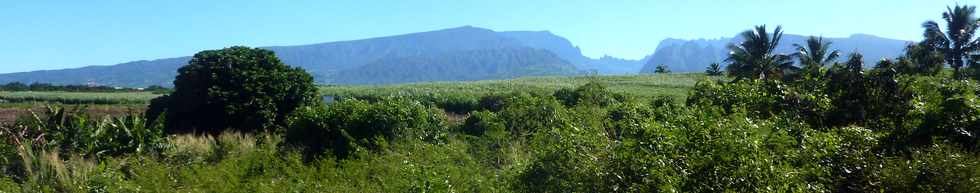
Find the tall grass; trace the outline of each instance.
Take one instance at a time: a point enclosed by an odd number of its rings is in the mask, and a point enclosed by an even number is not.
[[[150,100],[161,95],[150,92],[73,92],[51,91],[15,91],[13,92],[5,91],[0,93],[0,101],[8,103],[47,103],[70,104],[146,104]]]
[[[463,82],[434,82],[388,85],[356,86],[324,86],[320,87],[320,93],[324,95],[341,97],[376,96],[422,96],[445,95],[461,95],[482,96],[497,93],[525,92],[549,94],[561,88],[573,88],[591,81],[596,81],[608,86],[611,91],[618,92],[627,92],[642,98],[658,96],[669,96],[679,99],[685,99],[689,89],[693,87],[697,81],[708,79],[713,80],[725,79],[723,77],[709,76],[699,73],[681,74],[632,75],[616,76],[576,76],[554,77],[533,77],[504,80],[494,80]]]

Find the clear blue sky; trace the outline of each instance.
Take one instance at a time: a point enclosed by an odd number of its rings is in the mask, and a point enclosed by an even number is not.
[[[938,20],[946,6],[956,3],[974,5],[976,1],[888,0],[835,0],[801,1],[747,0],[705,1],[683,0],[642,1],[608,0],[426,0],[399,1],[393,0],[299,0],[277,1],[211,0],[162,0],[152,1],[112,0],[16,1],[10,0],[0,4],[0,73],[111,64],[137,60],[191,55],[199,50],[220,48],[234,45],[261,46],[304,44],[392,35],[469,25],[501,31],[514,30],[547,30],[567,38],[582,49],[585,55],[595,57],[606,55],[636,59],[651,53],[659,41],[665,38],[714,38],[731,36],[756,24],[782,25],[787,33],[839,37],[857,33],[864,33],[905,40],[919,40],[922,32],[919,26],[925,20]]]

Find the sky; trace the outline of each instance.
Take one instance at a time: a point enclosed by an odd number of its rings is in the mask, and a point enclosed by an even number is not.
[[[730,37],[755,25],[781,25],[787,34],[818,35],[829,37],[844,37],[858,33],[905,40],[921,40],[921,23],[927,20],[939,20],[947,5],[975,5],[980,1],[896,0],[824,0],[816,1],[732,0],[459,0],[302,0],[276,1],[222,0],[85,0],[40,0],[34,1],[0,0],[0,73],[69,68],[93,65],[108,65],[137,60],[145,60],[192,55],[198,51],[239,45],[259,47],[264,46],[297,45],[368,38],[442,29],[469,25],[500,31],[530,30],[535,31],[547,30],[568,39],[590,57],[612,56],[636,60],[652,53],[658,42],[666,38],[692,39]]]

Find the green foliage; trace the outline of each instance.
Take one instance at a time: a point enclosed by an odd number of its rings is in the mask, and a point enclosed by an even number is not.
[[[463,83],[429,83],[398,86],[324,87],[323,93],[338,99],[327,105],[315,105],[303,72],[285,67],[268,51],[238,47],[202,53],[182,72],[173,95],[153,99],[148,115],[165,119],[155,123],[138,116],[94,118],[77,111],[54,108],[22,118],[12,126],[0,126],[0,173],[0,192],[703,192],[980,192],[980,120],[979,83],[938,77],[937,66],[949,52],[925,43],[943,43],[933,38],[908,49],[905,57],[880,61],[874,69],[863,69],[861,55],[852,55],[847,62],[827,68],[835,54],[827,53],[830,44],[813,37],[797,56],[808,67],[798,75],[782,55],[772,53],[781,35],[779,28],[770,36],[762,26],[753,31],[745,31],[746,42],[734,46],[729,73],[737,77],[735,81],[696,75],[661,75],[618,77],[561,77]],[[211,135],[175,135],[164,137],[160,123],[199,124],[188,129],[210,128]],[[203,106],[200,112],[173,110],[175,104]],[[285,134],[250,131],[285,127]],[[179,118],[223,119],[213,124]],[[299,82],[283,83],[281,77],[301,77]],[[289,102],[279,103],[263,96],[276,96]],[[187,87],[206,81],[207,88]],[[246,132],[220,131],[229,126]]]
[[[882,185],[887,192],[980,192],[980,155],[963,151],[945,144],[938,144],[930,147],[913,150],[910,157],[894,157],[888,158],[881,172],[883,180]]]
[[[553,96],[567,106],[571,107],[579,105],[604,107],[618,102],[623,96],[611,92],[606,86],[599,82],[593,81],[579,87],[573,90],[567,89],[560,89],[553,94]]]
[[[106,105],[136,105],[145,104],[150,100],[160,95],[149,92],[75,92],[53,91],[27,91],[7,92],[0,92],[0,101],[7,103],[35,103],[70,104],[93,105],[97,104]]]
[[[445,118],[443,113],[424,106],[416,102],[392,99],[383,99],[374,103],[358,100],[346,100],[330,105],[325,108],[311,107],[303,109],[293,118],[287,131],[286,140],[290,143],[306,149],[309,154],[318,155],[330,149],[334,156],[344,158],[362,149],[377,151],[382,149],[389,142],[399,136],[424,140],[430,142],[438,142],[444,140],[446,133]]]
[[[501,119],[495,113],[486,111],[479,111],[472,114],[466,120],[461,129],[464,134],[472,135],[470,151],[482,164],[489,166],[495,169],[500,169],[511,164],[516,161],[511,159],[508,151],[512,149],[520,141],[524,139],[516,139],[511,136]]]
[[[686,98],[689,90],[699,81],[706,79],[715,80],[731,80],[726,77],[709,76],[699,73],[673,73],[668,74],[609,76],[600,76],[596,77],[584,76],[536,77],[529,77],[506,80],[494,80],[463,82],[433,82],[391,85],[369,85],[355,86],[347,85],[343,86],[329,85],[320,87],[321,94],[341,99],[358,98],[356,99],[372,100],[385,97],[399,97],[422,102],[428,104],[426,100],[430,100],[440,97],[457,97],[453,95],[478,98],[479,109],[497,111],[496,107],[489,108],[483,99],[493,99],[498,102],[512,93],[519,92],[525,92],[537,94],[552,94],[563,88],[575,88],[590,82],[600,82],[611,91],[617,93],[629,93],[639,99],[649,99],[656,96],[669,96],[682,100]]]
[[[11,82],[6,84],[0,85],[0,90],[5,91],[52,91],[75,92],[131,92],[138,91],[141,89],[130,88],[114,87],[106,86],[84,85],[55,85],[47,83],[40,83],[36,82],[29,85],[19,82]],[[152,88],[156,89],[162,89],[158,86]]]
[[[767,32],[766,28],[763,24],[762,26],[756,26],[754,30],[743,31],[740,35],[745,40],[739,44],[729,44],[728,49],[732,52],[726,60],[731,63],[726,67],[726,71],[737,79],[781,79],[786,73],[796,69],[792,64],[791,56],[787,55],[774,53],[781,40],[782,34],[781,26],[777,26],[775,30],[771,33]]]
[[[509,99],[498,115],[504,122],[510,133],[519,136],[524,136],[529,135],[539,130],[543,130],[555,128],[563,128],[570,124],[573,120],[570,114],[566,108],[553,98],[549,97],[535,96],[527,94],[520,94]]]
[[[810,36],[806,42],[806,47],[798,44],[792,44],[800,52],[791,55],[798,58],[803,69],[802,70],[805,76],[815,76],[819,74],[822,67],[830,65],[833,62],[840,56],[840,52],[837,50],[830,50],[831,42],[827,41],[824,41],[822,37],[816,37]]]
[[[196,132],[218,133],[226,129],[234,129],[247,132],[258,131],[274,131],[285,125],[286,117],[299,107],[319,103],[312,77],[301,69],[288,66],[279,61],[272,51],[242,47],[231,47],[227,49],[203,51],[195,55],[187,65],[179,69],[179,73],[174,83],[174,92],[162,99],[155,100],[148,112],[149,119],[155,119],[165,111],[165,125],[169,133]]]
[[[957,79],[961,79],[965,76],[961,71],[963,65],[973,63],[970,61],[972,53],[980,50],[980,45],[974,36],[979,25],[975,15],[975,6],[957,5],[953,8],[947,7],[947,11],[943,13],[943,18],[947,25],[946,27],[947,31],[944,33],[939,24],[933,21],[924,22],[922,26],[924,29],[924,38],[922,45],[931,50],[935,50],[940,52],[945,56],[946,62],[954,71],[953,76]]]
[[[500,119],[495,113],[487,111],[479,111],[473,113],[466,119],[462,129],[463,133],[476,136],[482,136],[488,133],[499,132],[506,132],[506,129],[503,123]]]
[[[897,67],[896,66],[897,71],[903,74],[924,75],[934,76],[938,74],[942,71],[944,65],[944,57],[942,53],[936,50],[930,48],[924,43],[910,44],[906,47],[904,55],[898,58]]]
[[[723,74],[724,73],[721,69],[719,64],[717,63],[711,63],[707,68],[706,66],[705,74],[709,75],[710,76],[719,76]]]
[[[36,113],[32,112],[32,116],[18,120],[14,125],[7,127],[6,137],[13,137],[17,135],[39,137],[39,148],[43,150],[57,149],[86,156],[114,156],[132,153],[154,152],[158,149],[158,145],[163,136],[161,126],[148,124],[142,116],[136,115],[117,117],[91,118],[81,106],[72,109],[50,106],[44,112]]]

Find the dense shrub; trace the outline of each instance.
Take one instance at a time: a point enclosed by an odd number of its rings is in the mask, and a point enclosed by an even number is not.
[[[606,107],[619,101],[616,99],[622,97],[614,93],[607,89],[605,85],[596,81],[592,81],[573,90],[566,88],[557,90],[553,95],[556,99],[560,101],[565,105],[570,107],[580,105]]]
[[[413,138],[431,142],[437,142],[444,139],[446,134],[445,117],[443,113],[415,102],[393,99],[384,99],[373,103],[359,100],[346,100],[332,104],[325,108],[317,107],[311,107],[301,110],[292,121],[287,131],[286,142],[306,148],[309,153],[318,154],[330,149],[336,157],[345,157],[362,148],[370,150],[379,150],[388,142],[393,140],[400,136],[404,138]]]
[[[914,149],[909,157],[889,157],[881,171],[883,189],[887,192],[980,192],[980,156],[975,153],[966,152],[946,144],[937,144],[933,146]]]
[[[501,94],[491,94],[484,96],[480,97],[478,101],[478,105],[480,110],[485,110],[495,112],[502,110],[505,102],[509,96]]]
[[[978,149],[978,143],[980,139],[976,134],[980,134],[980,102],[977,95],[980,90],[980,85],[973,82],[965,81],[939,82],[929,82],[929,79],[925,79],[925,84],[933,84],[932,87],[925,86],[919,88],[926,91],[931,91],[936,94],[930,95],[920,95],[920,114],[922,120],[922,124],[912,132],[911,138],[918,141],[911,142],[914,144],[928,144],[935,140],[950,140],[967,148]]]
[[[511,136],[503,122],[495,113],[487,111],[479,111],[471,114],[465,121],[461,127],[462,133],[470,135],[470,151],[478,161],[487,166],[497,169],[504,167],[513,163],[514,161],[510,156],[510,150],[516,144],[520,143],[524,139],[516,139]]]
[[[573,126],[569,127],[550,128],[538,130],[531,136],[532,159],[528,165],[516,175],[516,181],[514,185],[517,192],[605,192],[609,191],[603,183],[606,171],[602,164],[607,156],[609,143],[600,130],[593,128],[578,128]]]
[[[479,98],[475,96],[463,94],[432,94],[427,96],[431,99],[427,100],[427,101],[432,101],[432,105],[440,108],[448,112],[459,114],[465,114],[478,109],[479,107],[478,103]],[[422,101],[426,101],[426,100],[419,100]]]
[[[159,144],[163,138],[162,129],[159,125],[148,124],[142,116],[134,115],[119,117],[112,117],[94,118],[89,116],[83,107],[66,108],[50,106],[43,112],[35,113],[30,117],[20,119],[13,125],[7,128],[7,137],[18,137],[12,135],[33,136],[38,137],[42,150],[49,150],[55,149],[67,152],[72,152],[87,156],[115,156],[132,153],[154,152],[160,149]]]
[[[496,114],[492,112],[486,111],[479,111],[473,113],[466,119],[462,128],[463,133],[476,136],[481,136],[489,132],[493,132],[506,131],[504,124]]]
[[[186,66],[180,68],[174,84],[174,92],[162,99],[154,100],[148,112],[149,119],[154,120],[164,112],[166,129],[169,133],[204,132],[215,134],[229,128],[246,132],[272,130],[285,126],[286,117],[299,107],[319,103],[312,77],[302,69],[288,66],[280,61],[272,51],[257,48],[239,47],[231,47],[220,50],[210,50],[197,53]]]
[[[505,102],[505,105],[498,115],[504,122],[510,133],[519,136],[523,136],[528,135],[538,130],[557,128],[565,128],[573,121],[571,116],[567,109],[555,99],[550,97],[534,96],[527,94],[520,94],[520,95],[510,98]]]

